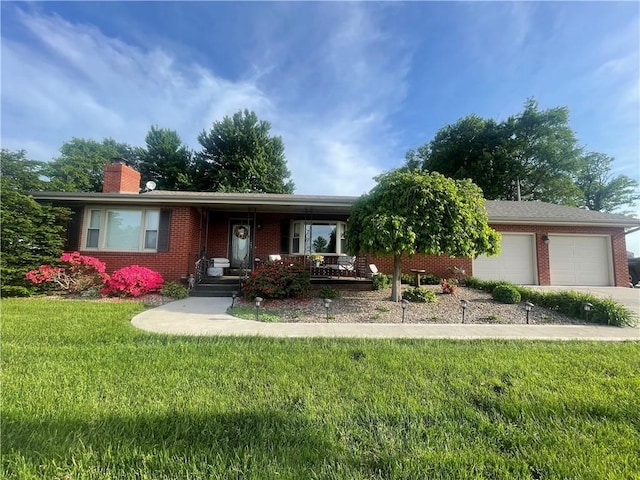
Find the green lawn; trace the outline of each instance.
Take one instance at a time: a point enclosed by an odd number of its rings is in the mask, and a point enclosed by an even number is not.
[[[170,337],[143,333],[130,326],[129,319],[143,307],[137,304],[27,299],[4,299],[2,306],[2,459],[2,478],[137,479],[323,479],[520,478],[627,479],[640,478],[640,343],[485,341],[417,341]]]

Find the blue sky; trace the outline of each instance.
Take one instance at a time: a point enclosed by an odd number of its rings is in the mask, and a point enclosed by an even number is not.
[[[2,19],[2,147],[25,150],[33,160],[55,159],[62,143],[73,137],[100,139],[108,137],[142,147],[150,125],[175,129],[189,147],[198,148],[197,135],[225,116],[247,107],[272,124],[272,133],[282,136],[297,193],[360,195],[373,186],[373,176],[402,164],[406,151],[431,140],[438,129],[471,113],[499,120],[520,112],[527,97],[536,97],[542,109],[567,105],[578,140],[587,150],[602,152],[615,157],[614,171],[640,179],[640,4],[634,2],[434,2],[386,3],[98,2],[1,2]],[[640,254],[640,240],[632,247]]]

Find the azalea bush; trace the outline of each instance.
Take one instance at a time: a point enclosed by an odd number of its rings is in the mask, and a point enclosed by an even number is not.
[[[109,295],[128,296],[136,297],[160,290],[163,286],[164,280],[160,273],[142,266],[136,265],[131,265],[114,271],[109,280],[105,283],[105,287],[102,289],[101,293]]]
[[[267,299],[274,299],[296,297],[308,295],[311,289],[310,275],[308,270],[302,264],[298,263],[291,265],[286,265],[274,263],[269,263],[261,266],[252,272],[245,284],[242,291],[245,297],[251,300],[258,296]]]
[[[25,274],[26,278],[35,284],[52,283],[57,290],[69,293],[80,293],[101,286],[109,281],[109,275],[105,273],[105,263],[94,257],[81,255],[78,251],[74,252],[66,252],[61,255],[58,265],[42,265],[37,269],[31,270]]]

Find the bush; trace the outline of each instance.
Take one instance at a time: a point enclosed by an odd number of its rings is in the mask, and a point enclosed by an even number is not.
[[[574,318],[587,320],[586,314],[583,307],[585,303],[591,303],[593,306],[588,318],[589,323],[605,324],[616,326],[636,326],[638,321],[627,308],[611,299],[602,299],[589,294],[571,291],[543,291],[515,285],[504,281],[485,281],[472,277],[467,277],[467,283],[469,287],[491,292],[499,285],[509,285],[520,293],[522,300],[530,302],[539,307],[546,308]]]
[[[3,285],[0,290],[0,295],[2,298],[7,297],[30,297],[32,292],[27,288],[22,286]]]
[[[414,275],[408,274],[402,274],[401,277],[401,284],[414,285],[415,283],[415,279]]]
[[[29,271],[25,275],[26,278],[35,284],[52,283],[57,289],[67,293],[79,293],[102,286],[109,280],[109,276],[105,272],[105,263],[94,257],[80,255],[78,251],[63,253],[60,258],[60,266],[46,265],[42,265],[37,269]]]
[[[427,273],[427,274],[421,276],[421,284],[428,285],[438,285],[440,282],[440,278],[436,275],[431,273]]]
[[[403,298],[409,301],[419,303],[433,303],[437,302],[437,295],[432,291],[418,287],[414,287],[406,290],[402,295]]]
[[[303,264],[299,263],[291,265],[286,265],[278,263],[267,263],[262,265],[253,271],[245,283],[242,290],[244,296],[250,300],[252,300],[259,296],[266,299],[272,299],[296,297],[308,295],[311,289],[310,274]]]
[[[392,283],[393,277],[389,275],[379,273],[372,276],[372,284],[373,290],[383,290],[390,287]]]
[[[333,299],[337,298],[340,296],[340,292],[336,289],[332,287],[328,286],[322,286],[318,291],[318,295],[320,298],[324,298]]]
[[[157,272],[142,266],[134,265],[115,270],[100,293],[110,295],[131,296],[136,297],[162,289],[164,280],[161,275]]]
[[[506,284],[502,284],[495,287],[492,293],[493,298],[498,301],[502,303],[509,304],[513,304],[521,302],[521,295],[518,290],[514,287]]]
[[[189,296],[188,290],[183,285],[178,282],[172,281],[174,282],[168,282],[164,284],[164,287],[159,292],[164,296],[176,299],[180,299],[185,298]]]

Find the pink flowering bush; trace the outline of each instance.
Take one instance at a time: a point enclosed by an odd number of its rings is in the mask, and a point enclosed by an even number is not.
[[[115,271],[102,289],[101,293],[110,295],[129,296],[138,297],[147,293],[160,290],[163,286],[164,282],[163,278],[158,272],[136,265],[132,265]]]
[[[109,277],[105,272],[105,263],[94,257],[80,255],[80,252],[64,252],[60,258],[60,266],[42,265],[37,269],[29,271],[25,275],[27,279],[36,284],[41,284],[47,282],[53,283],[57,289],[70,293],[77,293],[101,286],[108,281]]]

